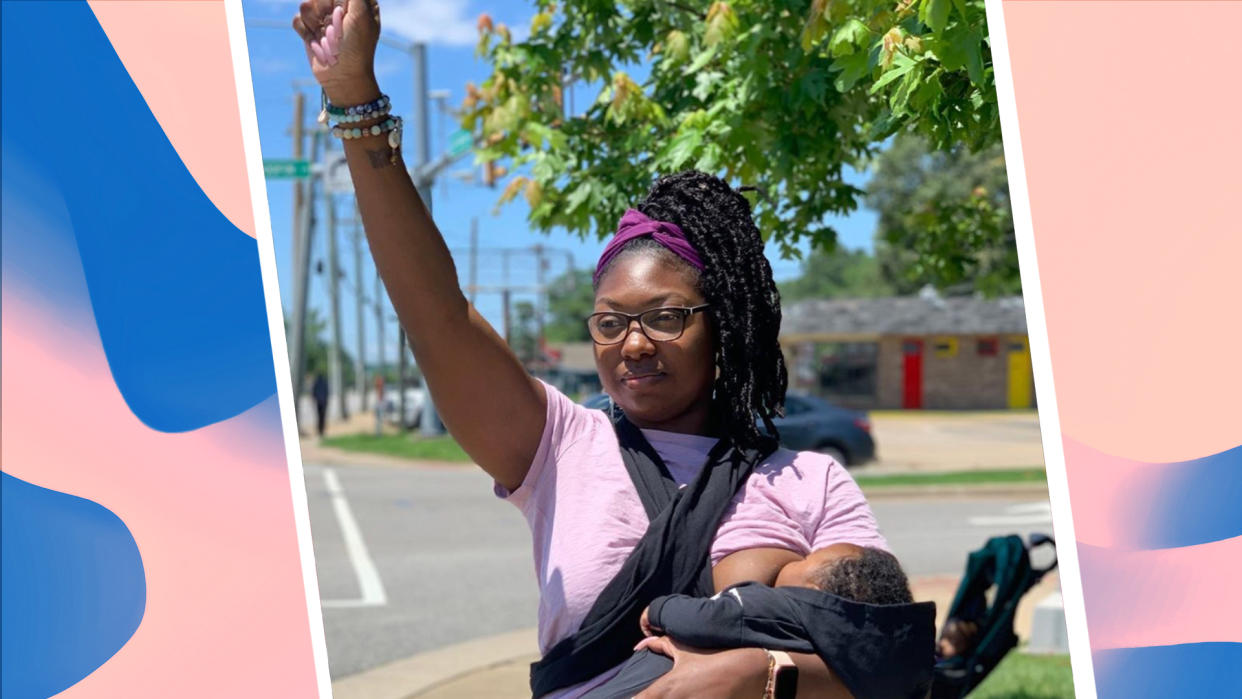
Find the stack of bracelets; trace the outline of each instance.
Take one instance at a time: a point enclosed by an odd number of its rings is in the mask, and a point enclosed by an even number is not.
[[[390,116],[391,102],[387,95],[381,95],[378,99],[365,104],[347,107],[340,107],[329,103],[325,93],[321,93],[322,108],[318,122],[326,124],[330,118],[338,121],[330,130],[334,137],[349,140],[370,136],[378,136],[387,132],[387,140],[391,150],[391,162],[396,165],[401,144],[402,130],[402,119],[398,116]],[[382,120],[368,126],[352,127],[347,125],[374,120]]]

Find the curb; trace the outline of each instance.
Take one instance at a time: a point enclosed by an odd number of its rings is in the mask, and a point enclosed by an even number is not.
[[[409,699],[457,679],[538,654],[537,630],[534,627],[473,640],[418,654],[369,670],[342,678],[332,683],[332,696],[336,699]]]
[[[1048,485],[1044,482],[1034,482],[1027,484],[966,485],[888,486],[860,486],[867,500],[898,498],[962,497],[1048,497]]]

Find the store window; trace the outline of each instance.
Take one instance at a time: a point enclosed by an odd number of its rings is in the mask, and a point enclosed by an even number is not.
[[[816,343],[814,354],[814,363],[818,377],[818,392],[824,395],[853,396],[875,396],[877,384],[877,370],[878,342],[848,342],[846,343]]]

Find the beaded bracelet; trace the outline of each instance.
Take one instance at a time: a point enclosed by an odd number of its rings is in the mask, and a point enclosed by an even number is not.
[[[341,107],[333,105],[328,101],[325,91],[321,90],[321,110],[318,121],[326,124],[331,117],[341,123],[353,123],[385,116],[391,111],[391,101],[387,95],[382,95],[377,99],[369,103],[347,107]]]
[[[391,163],[396,164],[401,146],[402,134],[402,118],[398,116],[392,116],[383,122],[367,127],[347,127],[339,125],[333,126],[331,133],[335,137],[345,140],[351,140],[371,136],[378,136],[385,133],[389,134],[387,139],[391,152]]]

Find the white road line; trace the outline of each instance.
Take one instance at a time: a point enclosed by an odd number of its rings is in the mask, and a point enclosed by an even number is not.
[[[1022,515],[1000,516],[986,516],[972,517],[968,519],[968,523],[972,526],[1010,526],[1044,524],[1052,524],[1052,519],[1051,514],[1045,514],[1043,515]]]
[[[321,600],[321,606],[326,608],[372,607],[385,605],[387,600],[381,579],[367,549],[359,528],[334,471],[330,468],[325,468],[323,472],[325,484],[332,500],[333,508],[339,523],[347,553],[356,574],[361,595],[358,599],[335,600]]]
[[[1006,507],[1004,515],[970,517],[967,521],[972,526],[1014,526],[1052,523],[1052,515],[1050,503],[1046,502],[1020,504]]]
[[[1008,514],[1033,513],[1042,513],[1051,516],[1051,504],[1047,501],[1042,502],[1038,502],[1021,504],[1007,507],[1005,511]]]

